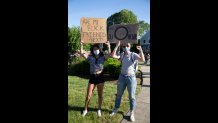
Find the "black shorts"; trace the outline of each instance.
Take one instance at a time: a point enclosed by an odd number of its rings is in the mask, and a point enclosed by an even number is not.
[[[90,75],[89,83],[91,84],[95,84],[96,85],[100,83],[104,83],[105,82],[103,73],[99,75],[91,74]]]

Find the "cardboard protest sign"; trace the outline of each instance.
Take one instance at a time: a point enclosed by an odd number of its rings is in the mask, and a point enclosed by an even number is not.
[[[138,24],[126,24],[128,25],[120,24],[116,24],[109,27],[108,35],[108,39],[110,42],[111,43],[118,43],[116,42],[121,41],[123,43],[138,43],[137,38],[138,34],[137,36],[138,30]]]
[[[81,23],[81,40],[85,43],[105,43],[107,40],[106,23],[106,19],[104,18],[81,18],[80,25]]]

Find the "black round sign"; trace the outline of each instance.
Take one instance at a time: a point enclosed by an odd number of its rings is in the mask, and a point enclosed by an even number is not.
[[[115,31],[115,34],[114,35],[116,39],[120,40],[124,40],[128,35],[128,31],[126,27],[122,26],[118,27]]]

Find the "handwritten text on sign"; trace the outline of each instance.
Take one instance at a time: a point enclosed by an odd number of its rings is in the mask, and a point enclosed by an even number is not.
[[[104,18],[81,18],[81,40],[85,43],[105,43],[107,40],[106,23],[106,19]]]
[[[108,35],[108,39],[110,42],[111,43],[115,43],[119,41],[129,43],[137,43],[137,36],[138,28],[138,24],[130,24],[126,25],[122,24],[116,24],[111,26],[110,25]]]

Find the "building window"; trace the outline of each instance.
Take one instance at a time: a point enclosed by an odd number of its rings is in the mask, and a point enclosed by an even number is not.
[[[146,40],[144,40],[144,43],[146,43]]]

